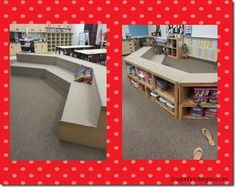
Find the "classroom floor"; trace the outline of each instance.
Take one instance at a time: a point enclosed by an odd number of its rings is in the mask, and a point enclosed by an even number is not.
[[[58,140],[56,136],[56,128],[62,113],[66,98],[66,93],[49,83],[46,79],[33,77],[13,75],[11,77],[11,113],[10,136],[10,151],[12,160],[86,160],[102,160],[106,159],[106,153],[104,150],[100,150]]]
[[[163,63],[164,65],[172,67],[189,73],[216,73],[217,71],[217,64],[216,62],[212,62],[198,59],[191,58],[185,59],[181,58],[177,59],[171,57],[165,56]]]
[[[123,159],[192,159],[194,149],[199,146],[203,148],[203,159],[217,159],[217,120],[177,120],[162,108],[146,97],[139,91],[131,85],[127,79],[127,73],[124,63],[123,65],[123,128],[122,126],[123,132]],[[210,147],[206,139],[200,130],[203,128],[207,128],[213,135],[216,145],[215,147]]]

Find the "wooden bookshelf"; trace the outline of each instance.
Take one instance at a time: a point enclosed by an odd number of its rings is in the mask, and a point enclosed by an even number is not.
[[[152,51],[152,47],[146,47],[140,49],[132,54],[126,57],[124,61],[126,65],[128,77],[130,82],[134,81],[134,86],[140,87],[139,89],[150,99],[165,110],[171,114],[177,119],[216,119],[216,114],[218,106],[217,103],[217,93],[214,93],[215,97],[213,98],[212,94],[208,94],[209,102],[200,102],[196,103],[193,96],[194,88],[217,88],[217,73],[189,73],[175,69],[176,68],[169,67],[162,64],[164,58],[160,55],[156,54],[155,61],[149,60],[142,57]],[[162,87],[161,80],[167,81],[170,85],[166,88]],[[141,75],[141,71],[146,71],[148,79],[146,81],[146,77]],[[203,115],[199,114],[201,107]],[[166,99],[160,101],[159,97]],[[160,78],[160,85],[157,82]],[[193,117],[197,115],[200,117]],[[199,111],[197,114],[197,109]],[[217,91],[216,89],[213,91]],[[207,115],[205,116],[205,112]],[[168,105],[164,104],[167,103]]]
[[[178,116],[178,107],[177,109],[178,103],[178,85],[173,82],[171,82],[168,80],[164,80],[162,77],[157,74],[153,74],[152,72],[141,69],[141,68],[128,63],[126,63],[127,70],[127,74],[130,82],[131,82],[134,87],[141,91],[150,99],[160,106],[169,113],[177,118]],[[172,86],[172,87],[164,91],[163,91],[157,86],[156,82],[156,78],[160,78],[159,77],[163,80],[169,82]],[[167,105],[159,100],[160,97],[167,101],[169,103],[175,106],[173,110],[167,107]],[[141,72],[145,72],[148,76],[147,75],[148,79],[146,81],[146,78],[142,76]],[[128,70],[128,66],[134,67],[132,68],[134,73],[135,70],[135,73],[131,74],[129,68]],[[153,92],[159,95],[158,97],[154,97],[150,94]],[[139,88],[135,87],[139,84]],[[133,81],[135,82],[137,83],[133,83]]]
[[[199,83],[197,84],[191,84],[193,85],[187,84],[180,84],[179,87],[179,119],[212,119],[214,118],[209,118],[205,116],[197,117],[192,116],[190,112],[191,108],[195,107],[199,107],[203,109],[210,108],[216,108],[218,107],[217,103],[211,103],[209,102],[201,104],[200,103],[196,103],[193,98],[193,89],[196,88],[202,88],[200,87],[207,88],[217,88],[217,84],[215,83],[209,83],[202,84],[204,83]]]
[[[71,46],[72,44],[72,33],[45,33],[46,40],[48,44],[48,52],[51,52],[56,50],[56,46]]]
[[[167,55],[174,58],[180,58],[182,55],[183,50],[182,49],[183,42],[183,38],[167,38],[167,45],[166,43],[167,51]]]
[[[179,119],[184,120],[209,120],[213,118],[209,118],[205,116],[200,117],[196,117],[192,116],[190,112],[191,108],[192,107],[183,107],[179,106]]]

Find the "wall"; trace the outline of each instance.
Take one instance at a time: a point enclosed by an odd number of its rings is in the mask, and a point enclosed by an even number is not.
[[[129,29],[128,25],[123,25],[122,28],[122,38],[125,39],[126,39],[126,38],[125,34],[130,32]]]
[[[72,45],[78,45],[79,34],[84,32],[84,24],[74,24],[73,23],[71,32],[73,33],[72,40]]]
[[[167,25],[160,25],[160,28],[162,36],[165,37],[168,35],[167,30]],[[152,32],[155,32],[156,30],[156,25],[149,25],[148,28],[149,32],[149,36],[151,36]]]

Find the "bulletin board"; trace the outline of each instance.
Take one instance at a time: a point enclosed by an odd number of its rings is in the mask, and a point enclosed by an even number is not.
[[[131,33],[132,37],[144,36],[148,36],[149,34],[148,30],[148,26],[146,25],[129,25],[129,32]]]
[[[188,50],[188,55],[192,57],[199,58],[211,61],[217,62],[218,57],[217,52],[218,51],[217,48],[218,43],[217,39],[207,38],[198,38],[188,37],[184,37],[184,42],[187,46]]]
[[[184,35],[189,37],[206,38],[212,38],[214,39],[218,38],[218,30],[217,25],[185,25],[185,30]]]
[[[217,25],[192,25],[192,37],[197,37],[212,38],[217,38],[218,36],[217,29]]]

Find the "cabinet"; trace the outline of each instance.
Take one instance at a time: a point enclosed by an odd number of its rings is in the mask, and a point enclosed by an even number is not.
[[[11,24],[10,27],[10,32],[26,32],[25,28],[25,24]]]
[[[10,56],[13,56],[20,52],[21,52],[21,44],[19,43],[10,43]]]
[[[42,33],[46,32],[46,27],[53,28],[61,28],[70,29],[71,31],[72,25],[70,24],[29,24],[31,25],[27,24],[10,24],[10,32],[26,32],[26,28],[28,32],[44,32]]]
[[[45,25],[43,24],[39,24],[39,32],[41,32],[45,33]]]
[[[131,53],[135,51],[135,45],[133,40],[123,40],[122,43],[122,55],[126,55]]]
[[[41,44],[35,43],[36,48],[35,51],[37,53],[42,53],[55,51],[55,47],[60,45],[67,46],[72,45],[72,35],[71,31],[72,25],[70,24],[10,24],[10,32],[14,33],[19,32],[26,32],[39,33],[44,34],[47,43],[45,44],[46,43]],[[15,54],[15,53],[16,52],[12,53]]]
[[[153,45],[153,41],[150,36],[149,38],[147,35],[147,37],[143,37],[135,38],[124,40],[122,42],[122,55],[126,55],[131,53],[141,48],[142,47],[146,46],[150,46]]]
[[[15,32],[16,28],[16,24],[10,24],[10,32]]]
[[[34,47],[35,53],[47,53],[48,49],[47,48],[47,43],[34,43]]]

